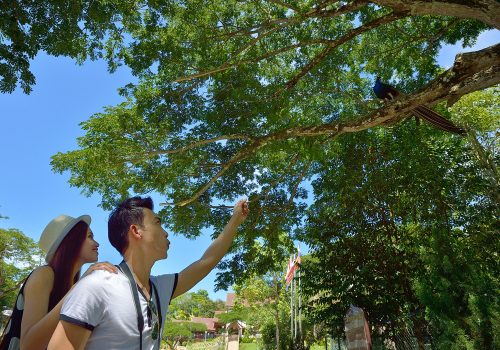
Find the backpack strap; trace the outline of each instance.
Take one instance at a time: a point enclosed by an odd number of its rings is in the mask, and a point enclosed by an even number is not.
[[[155,298],[156,298],[156,302],[158,313],[159,322],[158,329],[159,332],[158,337],[159,348],[161,348],[161,343],[162,335],[161,337],[162,327],[162,320],[161,305],[157,289],[154,283],[153,283],[150,278],[150,285],[152,290],[153,290]],[[153,295],[152,293],[151,298]]]
[[[139,349],[142,350],[142,335],[144,327],[144,320],[142,312],[140,306],[138,291],[136,284],[136,282],[133,277],[129,267],[124,260],[117,267],[125,274],[129,281],[132,294],[136,310],[138,330],[139,332],[140,345]]]

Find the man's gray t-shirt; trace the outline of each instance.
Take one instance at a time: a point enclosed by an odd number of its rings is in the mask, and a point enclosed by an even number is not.
[[[79,281],[67,296],[62,306],[60,319],[84,327],[92,331],[85,348],[89,350],[96,349],[111,349],[135,350],[139,348],[139,336],[136,309],[128,278],[121,272],[117,274],[102,270],[97,270]],[[167,275],[151,276],[151,280],[157,289],[160,301],[162,322],[159,337],[162,332],[169,304],[177,282],[177,274],[165,274]],[[158,349],[158,340],[152,341],[152,324],[148,327],[147,308],[147,302],[141,293],[138,293],[144,320],[144,328],[142,338],[144,350]]]

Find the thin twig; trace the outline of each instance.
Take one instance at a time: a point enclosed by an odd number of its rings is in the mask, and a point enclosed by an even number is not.
[[[337,39],[331,41],[327,47],[317,55],[291,79],[286,83],[284,88],[282,88],[275,92],[275,96],[281,94],[284,90],[288,90],[294,87],[302,77],[312,70],[315,67],[334,49],[355,37],[367,31],[380,26],[400,19],[406,16],[405,14],[397,13],[393,12],[354,29],[349,32],[345,35]]]
[[[453,67],[446,71],[420,91],[410,96],[403,96],[359,119],[342,123],[332,123],[303,127],[296,127],[283,130],[254,139],[252,143],[248,144],[238,151],[222,169],[208,182],[197,191],[192,197],[175,204],[182,206],[186,205],[194,201],[200,196],[233,165],[255,153],[264,146],[272,142],[300,137],[311,137],[324,135],[331,139],[345,133],[352,133],[362,131],[377,126],[383,125],[388,121],[400,118],[420,104],[430,104],[457,97],[467,93],[500,83],[500,66],[497,61],[500,56],[500,43],[482,50],[457,56]]]
[[[279,0],[266,0],[272,3],[274,3],[282,6],[296,12],[300,12],[300,9],[290,4],[285,3]]]
[[[224,140],[242,140],[251,141],[255,139],[251,136],[239,134],[235,134],[231,135],[225,135],[209,139],[197,141],[191,143],[186,146],[177,149],[169,150],[159,150],[146,152],[136,156],[127,161],[134,163],[141,160],[145,158],[149,158],[160,155],[173,154],[181,153],[191,149],[206,145],[212,143]]]
[[[231,63],[231,60],[238,56],[243,52],[256,45],[259,41],[277,31],[285,28],[291,25],[299,23],[305,19],[319,17],[328,17],[333,18],[358,9],[369,2],[365,0],[356,0],[335,10],[324,12],[321,7],[314,9],[303,15],[282,19],[278,19],[267,22],[260,27],[265,28],[273,25],[277,25],[251,41],[236,51],[231,55],[232,57],[219,67],[210,69],[203,72],[196,73],[191,75],[177,78],[173,81],[180,82],[190,80],[214,74],[245,63],[253,62],[255,60],[246,60],[241,62],[235,62]],[[295,48],[297,44],[287,46],[284,50],[281,49],[275,50],[276,54]],[[307,44],[315,42],[315,44],[324,43],[332,43],[332,41],[327,41],[323,39],[314,39]],[[226,34],[224,36],[232,36],[244,32],[241,30]],[[249,34],[260,33],[260,31],[246,31],[245,34]],[[272,55],[261,55],[262,59],[272,56]]]

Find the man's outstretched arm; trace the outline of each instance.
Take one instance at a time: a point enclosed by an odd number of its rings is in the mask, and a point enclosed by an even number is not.
[[[47,348],[49,350],[77,350],[84,349],[88,339],[91,334],[90,330],[80,326],[64,321],[59,321],[57,326]]]
[[[201,258],[182,270],[179,274],[177,286],[172,296],[174,298],[188,291],[211,271],[228,251],[236,234],[237,229],[245,220],[249,212],[248,205],[246,200],[239,200],[236,204],[233,210],[233,214],[231,218],[220,235],[211,243]]]

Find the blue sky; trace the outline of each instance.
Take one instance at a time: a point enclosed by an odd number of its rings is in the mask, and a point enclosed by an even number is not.
[[[107,240],[107,212],[98,207],[99,196],[86,197],[80,193],[80,189],[70,187],[68,183],[69,174],[53,174],[50,165],[50,157],[56,153],[76,149],[76,138],[84,134],[78,124],[86,120],[93,114],[102,111],[104,106],[114,105],[122,101],[116,89],[136,80],[126,68],[122,67],[115,73],[109,74],[104,62],[87,62],[80,66],[70,59],[39,54],[32,62],[31,69],[37,79],[31,95],[24,95],[20,89],[11,94],[0,94],[0,152],[3,169],[0,180],[0,214],[10,218],[0,220],[0,228],[16,228],[37,241],[46,224],[54,217],[63,213],[74,216],[88,214],[92,216],[93,221],[91,226],[100,245],[99,259],[117,263],[121,258]],[[206,231],[198,238],[192,241],[180,236],[170,236],[171,244],[168,259],[155,263],[153,274],[177,272],[201,256],[210,242],[210,232]],[[449,68],[452,64],[456,53],[484,48],[500,41],[500,31],[493,30],[482,34],[473,48],[462,49],[461,44],[444,46],[438,58],[440,65]],[[215,270],[191,290],[206,289],[212,299],[226,299],[225,291],[214,292]],[[161,198],[154,198],[157,209]]]

